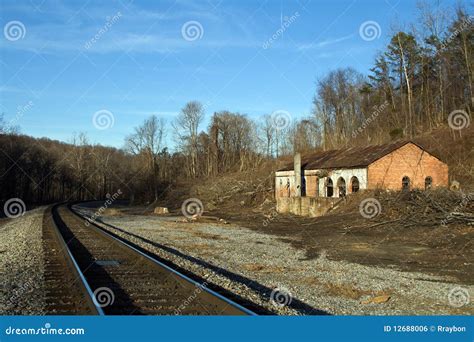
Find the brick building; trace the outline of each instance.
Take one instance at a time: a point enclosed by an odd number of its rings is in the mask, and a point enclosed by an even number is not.
[[[395,143],[359,148],[351,148],[318,152],[301,157],[297,155],[294,163],[290,164],[276,172],[275,183],[277,206],[281,211],[299,213],[307,209],[299,209],[291,210],[294,201],[289,201],[288,198],[310,198],[305,203],[316,205],[320,208],[316,211],[323,213],[334,201],[322,201],[323,198],[334,199],[364,189],[374,189],[378,188],[394,190],[411,189],[424,189],[434,187],[448,187],[448,166],[438,158],[427,151],[421,146],[411,141],[400,141]],[[301,204],[296,203],[297,208]]]

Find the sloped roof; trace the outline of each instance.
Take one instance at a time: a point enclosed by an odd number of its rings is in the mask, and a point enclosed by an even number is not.
[[[369,165],[382,157],[403,146],[409,143],[413,143],[422,149],[426,151],[422,146],[412,141],[407,140],[403,140],[387,144],[367,146],[365,147],[354,147],[336,150],[321,151],[308,154],[302,156],[302,168],[307,170],[328,169],[354,168],[359,167],[365,167]],[[292,161],[277,171],[291,171],[294,167]]]

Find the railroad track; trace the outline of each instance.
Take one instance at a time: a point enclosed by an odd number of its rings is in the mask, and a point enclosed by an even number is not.
[[[55,284],[50,293],[51,311],[59,313],[122,315],[172,315],[176,314],[189,315],[252,315],[253,312],[209,289],[139,250],[126,242],[115,237],[79,216],[66,205],[57,205],[51,208],[52,220],[45,225],[45,245],[51,243],[54,259],[49,255],[47,260],[51,259],[51,269],[45,276],[47,286]],[[53,275],[66,281],[61,285]],[[62,255],[57,249],[62,249]],[[64,272],[67,266],[68,272]]]
[[[92,297],[92,293],[86,282],[82,278],[80,271],[69,251],[66,244],[57,227],[51,214],[52,208],[50,207],[45,212],[43,217],[42,232],[44,259],[44,269],[45,309],[47,314],[70,315],[93,315],[102,313],[95,305]]]

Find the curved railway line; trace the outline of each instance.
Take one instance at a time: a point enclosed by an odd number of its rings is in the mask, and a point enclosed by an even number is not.
[[[62,204],[53,206],[50,215],[46,214],[43,223],[44,246],[46,257],[45,283],[48,290],[47,295],[48,311],[57,314],[140,315],[254,315],[252,311],[213,291],[138,249],[131,244],[116,237],[85,219],[72,210],[70,206]]]

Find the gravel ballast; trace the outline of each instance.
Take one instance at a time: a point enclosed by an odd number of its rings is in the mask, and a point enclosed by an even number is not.
[[[0,273],[2,286],[0,293],[0,314],[7,315],[35,315],[44,314],[45,301],[43,285],[44,283],[44,263],[42,241],[42,225],[43,215],[45,208],[41,207],[27,212],[23,216],[13,219],[7,220],[2,224],[0,224]]]
[[[470,314],[474,312],[470,298],[474,292],[474,286],[455,284],[457,279],[412,272],[403,272],[396,269],[368,266],[342,261],[329,260],[323,251],[318,258],[308,259],[303,251],[276,237],[231,224],[195,222],[183,222],[182,218],[132,215],[103,216],[98,219],[100,225],[110,231],[205,279],[210,283],[220,286],[277,314],[291,315],[327,313],[341,315],[441,315]],[[80,208],[83,214],[93,215],[94,209]]]

